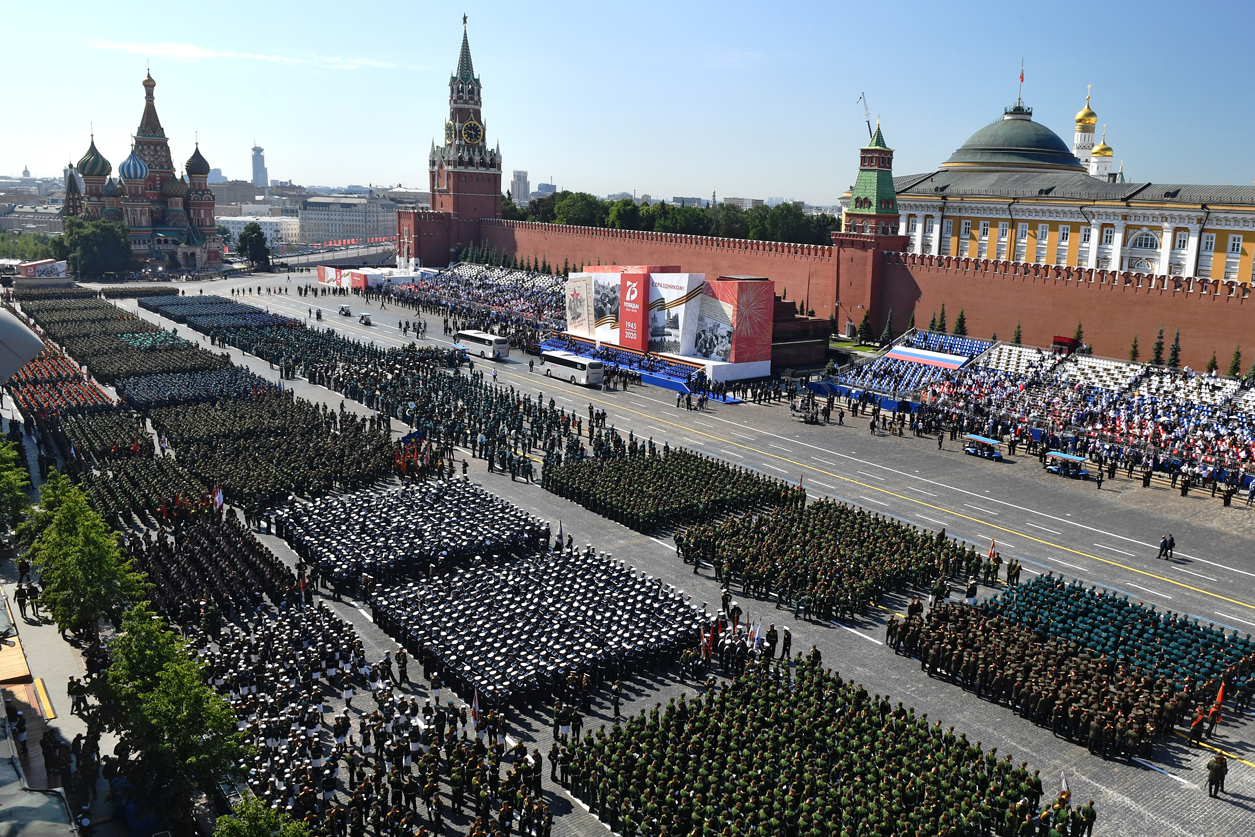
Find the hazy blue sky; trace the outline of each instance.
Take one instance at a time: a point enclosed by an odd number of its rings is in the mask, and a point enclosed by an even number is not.
[[[52,174],[85,151],[92,122],[100,149],[117,169],[141,115],[145,64],[150,61],[161,118],[178,162],[189,156],[196,131],[206,158],[230,177],[249,177],[252,141],[264,146],[271,177],[307,184],[394,183],[426,187],[429,141],[440,134],[466,11],[476,72],[483,80],[488,141],[502,148],[506,170],[527,169],[533,184],[552,177],[559,186],[599,193],[634,190],[655,195],[785,196],[826,205],[854,181],[858,146],[868,138],[858,97],[864,91],[904,174],[932,170],[972,133],[1015,101],[1021,57],[1025,62],[1024,101],[1071,145],[1074,116],[1092,83],[1094,107],[1129,178],[1164,182],[1251,183],[1255,172],[1249,141],[1255,124],[1249,55],[1255,8],[1248,3],[1192,2],[915,3],[911,2],[462,2],[281,2],[240,3],[0,2],[7,39],[29,45],[21,54],[10,54],[0,137],[0,173]]]

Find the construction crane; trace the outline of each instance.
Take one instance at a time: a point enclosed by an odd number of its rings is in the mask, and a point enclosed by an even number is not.
[[[865,93],[861,93],[860,97],[857,103],[862,103],[865,114],[865,118],[869,134],[869,140],[874,137],[870,119],[870,112],[865,99]]]

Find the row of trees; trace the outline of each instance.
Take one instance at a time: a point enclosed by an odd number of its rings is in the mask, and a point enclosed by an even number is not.
[[[774,207],[760,206],[747,211],[730,204],[708,204],[704,207],[671,205],[664,202],[637,204],[631,198],[607,202],[587,193],[563,191],[530,201],[526,207],[517,207],[508,192],[503,200],[502,217],[508,220],[532,221],[590,227],[598,227],[805,244],[827,244],[831,242],[831,233],[840,229],[840,218],[825,214],[808,215],[796,204],[783,203]]]
[[[127,757],[118,763],[122,798],[159,815],[177,827],[189,827],[194,796],[235,775],[246,754],[229,703],[206,684],[201,665],[190,655],[187,645],[149,607],[146,599],[150,586],[144,574],[136,571],[121,547],[117,534],[89,504],[86,494],[54,469],[40,489],[38,505],[29,507],[26,491],[29,485],[11,442],[0,444],[0,504],[9,524],[16,526],[18,544],[40,573],[41,599],[64,637],[69,630],[82,641],[99,639],[101,624],[111,622],[118,632],[109,644],[110,667],[90,684],[90,692],[99,701],[98,716],[104,728],[116,734]]]
[[[136,267],[130,245],[129,228],[121,222],[67,217],[64,221],[64,233],[51,239],[50,245],[53,258],[67,261],[67,271],[79,277],[101,277],[111,274],[126,274]]]
[[[24,261],[36,261],[51,258],[52,254],[51,237],[40,233],[16,231],[0,231],[0,259],[18,259]]]

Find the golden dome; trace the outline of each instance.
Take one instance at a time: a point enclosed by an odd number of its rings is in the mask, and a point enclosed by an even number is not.
[[[1105,143],[1105,125],[1102,139],[1099,144],[1094,147],[1091,152],[1091,156],[1096,157],[1113,157],[1113,149]]]
[[[1087,94],[1086,106],[1082,110],[1077,113],[1075,120],[1078,127],[1087,126],[1091,127],[1096,125],[1096,113],[1090,107],[1090,98]]]

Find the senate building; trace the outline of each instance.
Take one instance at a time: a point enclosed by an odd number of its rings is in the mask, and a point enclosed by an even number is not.
[[[934,171],[892,178],[892,193],[882,185],[877,200],[894,199],[896,206],[885,214],[899,214],[897,233],[908,238],[907,251],[914,254],[1078,267],[1145,274],[1251,283],[1255,248],[1255,186],[1214,186],[1128,180],[1121,166],[1113,171],[1114,153],[1103,131],[1095,145],[1098,118],[1088,99],[1077,115],[1071,149],[1054,131],[1033,119],[1032,109],[1020,102],[1006,109],[1001,117],[978,130]],[[860,170],[860,181],[843,199],[848,232],[880,232],[886,220],[867,218],[870,209],[861,205],[872,185]],[[863,151],[864,157],[884,144],[882,138]]]

